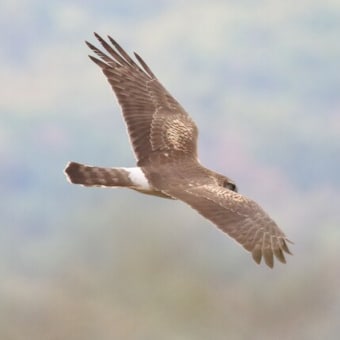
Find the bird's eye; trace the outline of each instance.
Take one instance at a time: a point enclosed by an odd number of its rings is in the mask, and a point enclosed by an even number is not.
[[[237,186],[233,183],[226,180],[223,184],[223,185],[225,188],[235,192],[237,192]]]

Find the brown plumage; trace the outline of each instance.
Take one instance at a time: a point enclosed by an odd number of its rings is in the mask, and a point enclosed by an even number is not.
[[[102,70],[116,95],[121,106],[131,142],[137,159],[137,168],[109,168],[91,167],[72,162],[64,170],[72,183],[94,186],[128,187],[144,193],[181,200],[189,205],[243,246],[258,264],[262,258],[269,267],[273,267],[275,256],[280,262],[286,263],[284,253],[290,254],[287,244],[288,239],[275,223],[258,204],[237,192],[236,185],[228,178],[203,167],[199,162],[197,156],[197,141],[198,131],[196,125],[183,108],[161,84],[141,57],[134,53],[139,65],[109,36],[109,43],[94,33],[106,52],[105,53],[86,41],[87,45],[98,57],[89,56]]]

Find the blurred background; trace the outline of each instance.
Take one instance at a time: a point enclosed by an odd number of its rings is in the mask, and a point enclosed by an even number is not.
[[[262,1],[138,0],[115,1],[23,1],[3,0],[0,5],[0,83],[0,339],[72,339],[76,340],[139,339],[338,339],[340,328],[340,274],[339,253],[340,231],[340,43],[340,4],[338,0]],[[138,51],[161,81],[189,112],[200,128],[199,146],[201,163],[234,179],[242,193],[258,201],[294,243],[287,265],[277,264],[273,270],[255,264],[250,255],[191,209],[179,202],[145,196],[126,190],[93,189],[70,185],[64,178],[63,169],[69,160],[104,166],[134,166],[134,158],[116,100],[102,73],[88,58],[89,51],[83,40],[94,42],[93,32],[112,35],[129,52]]]

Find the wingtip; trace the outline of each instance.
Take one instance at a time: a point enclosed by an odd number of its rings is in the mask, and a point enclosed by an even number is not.
[[[274,267],[274,263],[268,263],[266,262],[267,267],[271,269],[275,268]]]
[[[261,249],[257,248],[256,248],[254,249],[253,249],[252,253],[252,257],[254,261],[258,264],[260,264],[261,263],[262,255]]]
[[[271,249],[264,249],[263,251],[263,255],[265,262],[268,267],[273,268],[274,264],[274,258],[273,253]]]
[[[283,251],[291,255],[293,255],[292,253],[288,247],[286,242],[288,241],[289,243],[293,243],[287,239],[284,239],[281,244],[281,247]]]
[[[279,247],[275,248],[273,248],[273,251],[276,259],[280,261],[281,263],[286,264],[286,260],[283,252],[281,248]]]
[[[117,46],[118,45],[119,47],[119,44],[118,44],[116,40],[114,39],[109,35],[107,35],[107,37],[111,43],[115,46]]]
[[[88,55],[88,56],[91,60],[92,61],[101,68],[104,69],[107,67],[107,64],[95,57],[91,55]]]

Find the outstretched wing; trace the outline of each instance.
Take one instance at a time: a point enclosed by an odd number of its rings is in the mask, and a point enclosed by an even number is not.
[[[135,53],[139,65],[124,51],[116,41],[109,37],[110,44],[95,33],[96,37],[107,52],[104,53],[91,44],[86,42],[89,47],[96,53],[99,58],[89,56],[103,71],[115,93],[122,108],[125,121],[127,125],[129,134],[137,159],[141,164],[152,152],[165,152],[171,157],[172,151],[196,157],[197,129],[194,123],[182,107],[168,92],[160,83],[142,58]]]
[[[287,245],[287,241],[290,242],[276,224],[263,210],[257,203],[237,193],[222,187],[212,184],[200,185],[202,186],[188,187],[175,186],[164,191],[169,195],[183,201],[188,204],[243,246],[247,250],[252,253],[253,259],[259,264],[264,257],[265,262],[269,267],[273,267],[274,261],[274,256],[283,263],[286,263],[284,253],[291,254]]]

